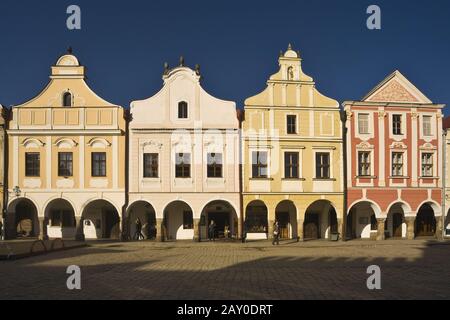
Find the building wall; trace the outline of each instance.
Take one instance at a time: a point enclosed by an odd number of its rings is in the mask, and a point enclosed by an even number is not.
[[[297,210],[297,219],[302,222],[306,211],[311,204],[318,200],[324,200],[331,201],[336,210],[339,220],[343,220],[343,153],[342,128],[338,102],[324,96],[316,89],[314,80],[303,73],[300,58],[298,53],[289,48],[279,59],[280,70],[268,80],[266,89],[261,93],[245,100],[245,120],[243,124],[243,173],[244,209],[254,200],[262,200],[268,208],[269,226],[275,219],[275,207],[284,200],[292,200]],[[269,178],[265,179],[256,179],[252,177],[252,151],[266,151],[268,155]],[[315,156],[316,152],[330,152],[330,179],[322,180],[316,179],[315,170]],[[284,171],[284,153],[290,151],[299,153],[299,179],[286,179]],[[296,115],[297,125],[297,134],[287,134],[286,115]]]
[[[44,218],[48,205],[52,200],[60,198],[65,199],[72,205],[76,217],[81,217],[84,208],[93,200],[103,199],[111,203],[120,214],[124,202],[125,164],[124,158],[125,148],[125,121],[122,107],[111,104],[96,95],[88,86],[85,81],[84,67],[80,66],[75,56],[69,54],[61,57],[53,67],[49,84],[38,96],[23,104],[13,107],[8,131],[9,151],[9,205],[21,198],[30,199],[36,206],[39,218]],[[73,152],[73,177],[58,177],[58,152]],[[106,152],[106,177],[93,177],[91,171],[91,152]],[[38,177],[27,177],[25,173],[25,156],[27,152],[40,153],[40,173]],[[63,107],[63,96],[66,92],[72,95],[71,106]],[[50,233],[56,236],[57,231],[50,229]],[[14,213],[14,204],[10,209],[12,216]],[[19,188],[19,195],[13,190]]]
[[[224,201],[229,203],[240,218],[239,171],[239,127],[235,103],[214,98],[204,91],[200,84],[200,73],[180,65],[173,69],[167,70],[163,76],[164,86],[157,94],[147,100],[131,102],[131,111],[133,119],[130,124],[130,209],[136,201],[145,201],[153,207],[157,220],[164,220],[164,212],[169,205],[176,201],[184,201],[192,210],[194,219],[199,220],[204,207],[213,201]],[[191,173],[189,178],[175,178],[175,155],[179,153],[191,153]],[[222,178],[207,178],[207,153],[222,153],[223,173]],[[158,153],[159,162],[157,178],[144,178],[143,169],[144,153]],[[193,230],[172,230],[181,222],[169,217],[170,225],[167,231],[170,238],[181,239],[192,238]],[[178,103],[184,101],[188,103],[188,119],[178,119]],[[178,216],[182,220],[182,212]]]
[[[391,208],[397,203],[402,203],[404,216],[414,218],[423,204],[430,204],[437,219],[441,219],[442,191],[442,171],[443,159],[441,130],[442,126],[442,111],[443,105],[434,104],[397,70],[389,76],[378,85],[361,101],[350,101],[343,104],[347,116],[346,125],[347,129],[348,203],[349,213],[356,204],[364,202],[372,203],[373,212],[380,221],[386,218]],[[371,173],[367,176],[359,176],[358,157],[359,152],[370,152]],[[403,162],[403,177],[393,177],[392,170],[392,152],[400,152],[404,154]],[[433,153],[433,171],[431,177],[423,177],[422,172],[422,153]],[[369,132],[363,134],[359,129],[358,119],[361,114],[369,114]],[[393,115],[402,115],[402,135],[393,135]],[[431,116],[431,135],[425,135],[423,131],[423,122],[424,116]],[[392,228],[390,220],[387,228]],[[405,237],[406,231],[402,230]]]

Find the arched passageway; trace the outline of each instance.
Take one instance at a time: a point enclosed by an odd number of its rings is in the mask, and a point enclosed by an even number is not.
[[[280,235],[280,239],[298,239],[297,228],[297,211],[295,206],[293,202],[288,200],[284,200],[277,205],[275,212],[275,220],[279,222]]]
[[[47,223],[47,233],[48,237],[53,238],[73,239],[76,235],[76,226],[75,215],[74,210],[71,204],[67,200],[59,198],[51,201],[47,206],[45,210],[45,215]]]
[[[370,239],[375,240],[377,236],[378,225],[375,212],[374,206],[372,203],[365,201],[354,204],[351,208],[347,217],[346,224],[346,235],[347,239]]]
[[[244,226],[245,234],[246,239],[252,240],[253,239],[268,239],[268,210],[266,206],[263,201],[257,200],[248,204],[246,209]]]
[[[186,203],[182,201],[174,201],[167,205],[164,211],[164,219],[163,223],[165,232],[163,236],[165,240],[194,240],[194,224],[193,211],[191,207]]]
[[[399,203],[395,203],[389,210],[385,224],[385,232],[386,238],[401,239],[406,237],[407,228],[404,213],[403,204]]]
[[[6,238],[10,239],[21,238],[27,238],[38,237],[40,233],[40,229],[38,217],[38,211],[36,207],[32,201],[28,199],[24,198],[20,198],[15,200],[8,206],[7,215],[7,219],[6,223],[5,232]]]
[[[306,211],[304,223],[303,228],[303,240],[330,239],[332,234],[336,234],[338,231],[338,224],[336,212],[333,206],[330,201],[324,200],[320,200],[311,204]]]
[[[425,204],[420,207],[415,220],[414,233],[416,237],[430,237],[436,235],[436,220],[434,210],[429,204]]]
[[[121,226],[120,228],[120,217],[115,207],[109,202],[105,200],[101,199],[90,202],[90,203],[85,207],[82,214],[84,239],[113,239],[115,240],[120,239]]]
[[[232,205],[228,202],[224,200],[218,200],[210,202],[206,205],[202,211],[200,218],[200,239],[208,239],[208,227],[213,220],[216,226],[215,229],[215,235],[214,235],[216,239],[234,239],[238,238],[239,233],[238,226],[238,217]]]
[[[156,218],[156,213],[152,205],[146,201],[137,201],[130,205],[127,211],[127,222],[128,232],[129,238],[133,240],[137,240],[138,232],[137,234],[138,224],[139,222],[141,226],[141,232],[145,239],[149,240],[153,240],[157,237]]]

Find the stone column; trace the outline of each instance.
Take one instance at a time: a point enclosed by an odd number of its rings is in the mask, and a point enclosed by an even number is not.
[[[163,231],[163,219],[156,219],[156,241],[161,242],[165,241],[164,240]]]
[[[298,221],[297,219],[297,229],[298,241],[303,241],[304,239],[304,232],[303,228],[304,224],[304,221],[299,219]]]
[[[42,240],[47,240],[49,239],[48,235],[47,230],[48,219],[44,217],[39,217],[40,232],[39,239]]]
[[[238,217],[238,230],[236,230],[237,239],[242,239],[243,237],[243,228],[242,221],[240,217]]]
[[[379,241],[385,240],[385,223],[386,219],[382,218],[377,218],[377,235],[376,240]]]
[[[338,229],[339,237],[339,241],[345,241],[345,227],[343,221],[343,219],[337,218]]]
[[[200,224],[200,219],[195,219],[193,220],[194,234],[194,239],[192,240],[196,241],[200,241],[200,229],[199,222]]]
[[[414,240],[415,236],[414,232],[415,218],[416,217],[405,217],[405,221],[407,226],[406,238],[409,240]]]
[[[436,234],[435,232],[437,240],[442,240],[443,238],[443,224],[442,217],[440,216],[436,216]]]
[[[76,217],[76,234],[75,239],[78,241],[85,241],[84,228],[84,218],[82,217]]]
[[[268,223],[268,239],[273,239],[274,223],[276,221],[272,220],[269,220]]]

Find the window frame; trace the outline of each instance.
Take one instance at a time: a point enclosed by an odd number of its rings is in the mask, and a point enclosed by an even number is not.
[[[180,101],[178,104],[178,119],[188,119],[189,117],[189,106],[188,102],[184,101]]]
[[[284,153],[284,178],[287,179],[299,179],[300,177],[300,173],[299,152],[287,151],[285,152]],[[296,162],[295,164],[292,160],[292,156],[296,156]]]
[[[223,157],[222,153],[211,152],[207,152],[207,178],[223,178]],[[219,156],[219,161],[216,160],[216,156]],[[210,160],[214,159],[214,161],[209,162],[211,161]]]
[[[175,178],[180,179],[186,179],[191,178],[192,173],[191,170],[191,153],[180,152],[175,154]],[[187,163],[185,163],[184,155],[188,155]],[[181,175],[178,174],[178,169],[182,170],[181,171]],[[180,162],[178,162],[178,158],[179,159],[183,160]],[[188,170],[187,175],[186,174],[186,170],[187,172]]]
[[[392,134],[395,136],[402,136],[403,134],[403,115],[399,114],[393,114],[392,117]],[[398,121],[395,120],[398,118]]]
[[[358,151],[358,176],[361,177],[370,177],[372,172],[371,165],[371,152],[369,151]],[[363,159],[361,157],[362,155],[366,155],[367,156]],[[364,174],[364,169],[367,170]],[[364,160],[365,161],[360,161],[363,160]]]
[[[255,179],[266,179],[269,177],[268,166],[268,152],[266,151],[252,151],[252,178]],[[260,158],[261,153],[266,155],[265,159],[265,163],[261,162],[261,156]],[[265,168],[266,174],[261,174],[262,170],[264,170]],[[256,160],[255,157],[255,153],[256,155]],[[256,176],[255,174],[256,171]]]
[[[26,152],[25,155],[25,177],[40,177],[40,152]],[[28,159],[32,156],[37,156],[37,159]],[[31,167],[29,167],[30,161],[31,160]]]
[[[143,153],[143,178],[159,178],[159,154],[157,153]],[[150,157],[150,161],[147,161],[146,157]],[[156,163],[155,165],[154,161],[156,157]]]
[[[358,124],[358,133],[361,135],[366,135],[370,134],[370,114],[368,113],[358,113],[358,120],[357,118]],[[362,116],[366,116],[367,117],[366,122],[366,127],[365,125],[366,130],[364,133],[362,130],[363,126],[361,126],[361,118]]]
[[[106,177],[107,175],[107,157],[106,152],[92,152],[91,155],[91,176],[94,177]],[[94,157],[97,155],[104,155],[104,159],[95,160]],[[104,163],[104,173],[102,172],[102,168],[101,164]],[[97,173],[94,172],[97,168],[99,172]]]
[[[404,167],[405,163],[404,158],[404,152],[393,151],[391,155],[391,173],[392,177],[396,178],[400,178],[404,177]],[[398,168],[399,166],[401,169],[401,174],[397,174]],[[401,162],[398,162],[398,159],[401,159]],[[401,157],[395,157],[399,155],[401,155]],[[397,170],[396,168],[397,165]],[[397,162],[396,160],[397,158]]]
[[[421,155],[421,176],[425,178],[432,178],[434,175],[434,153],[430,152],[422,152]],[[424,160],[424,156],[425,156],[428,155],[430,156],[429,159],[432,162],[428,163],[425,163]],[[430,174],[424,174],[424,169],[426,166],[430,170]]]
[[[286,114],[286,133],[290,135],[293,134],[297,134],[297,115],[292,114],[288,114],[287,116]],[[293,118],[293,123],[290,123],[290,119],[291,121]]]
[[[315,155],[315,171],[316,179],[319,180],[327,180],[331,179],[331,156],[330,152],[316,152]],[[328,160],[328,163],[323,163],[324,156],[327,156]],[[327,169],[327,175],[323,175],[324,171],[324,169]]]
[[[73,177],[73,152],[58,152],[58,177]],[[63,154],[64,155],[66,156],[70,155],[70,160],[66,158],[67,159],[61,159]],[[62,160],[65,164],[65,168],[61,168],[61,164]],[[67,170],[69,171],[63,172],[61,171],[63,170]],[[70,170],[68,167],[70,164]],[[64,173],[69,173],[67,174],[62,174]]]

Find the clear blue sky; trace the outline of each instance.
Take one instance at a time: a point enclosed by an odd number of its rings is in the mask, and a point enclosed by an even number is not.
[[[19,104],[37,95],[48,82],[49,68],[69,45],[88,70],[88,84],[100,95],[110,101],[127,107],[132,100],[146,98],[156,93],[161,88],[163,64],[166,60],[172,66],[178,63],[179,55],[185,55],[186,64],[192,67],[197,63],[201,64],[204,88],[216,97],[236,101],[241,108],[244,100],[264,89],[267,78],[277,70],[277,54],[290,43],[302,54],[304,71],[314,77],[321,92],[340,101],[360,98],[392,71],[398,68],[406,76],[434,102],[450,104],[450,0],[411,1],[395,0],[384,1],[346,0],[308,0],[286,1],[279,7],[280,1],[234,1],[175,1],[151,0],[106,1],[102,0],[44,1],[2,0],[0,6],[0,103],[7,106]],[[66,27],[66,8],[72,4],[80,5],[82,12],[82,31],[69,31]],[[382,31],[371,31],[366,28],[366,9],[371,4],[380,5],[382,12]]]

